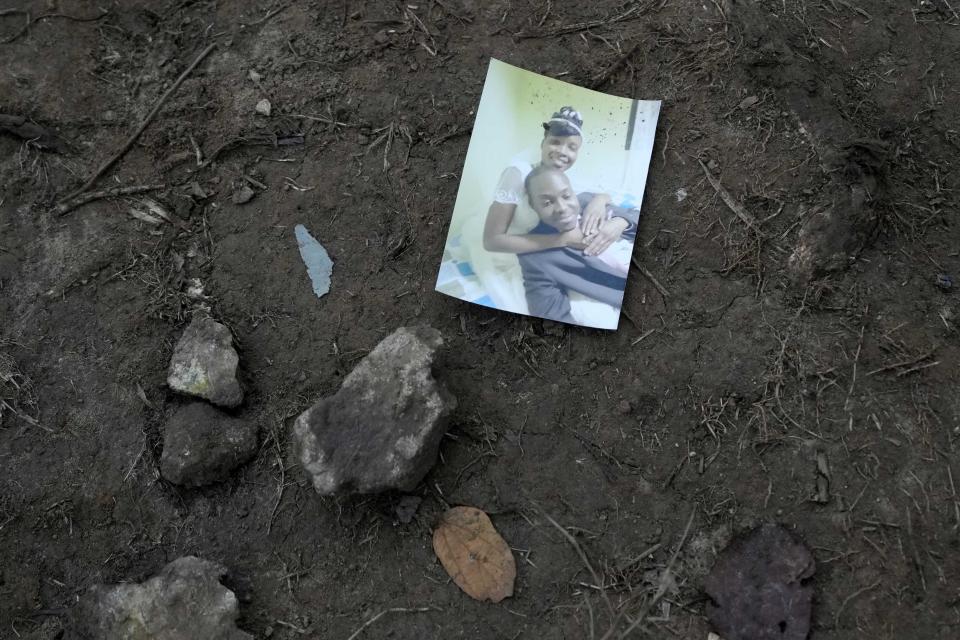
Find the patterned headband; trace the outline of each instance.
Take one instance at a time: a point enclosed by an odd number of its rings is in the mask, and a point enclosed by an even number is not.
[[[576,133],[576,135],[583,137],[583,133],[581,127],[583,119],[579,112],[572,107],[568,106],[564,106],[559,111],[552,114],[551,119],[547,122],[543,123],[544,129],[550,132],[553,127],[561,130],[568,128]],[[569,133],[559,134],[562,135],[572,135]]]
[[[547,124],[551,124],[555,123],[564,125],[569,127],[575,130],[579,136],[583,136],[582,131],[580,127],[574,122],[570,120],[563,118],[551,118]]]

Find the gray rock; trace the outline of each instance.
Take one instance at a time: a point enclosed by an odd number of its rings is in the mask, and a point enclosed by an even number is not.
[[[160,467],[161,475],[170,482],[187,486],[200,486],[224,479],[232,470],[253,458],[257,449],[257,425],[244,420],[233,418],[205,403],[197,402],[180,408],[167,423]]]
[[[813,588],[808,580],[815,571],[814,558],[805,544],[797,540],[782,525],[764,524],[735,539],[721,553],[704,583],[704,589],[711,600],[706,607],[707,616],[715,630],[726,640],[805,640],[809,633],[812,607]]]
[[[231,199],[234,204],[244,204],[250,202],[255,197],[256,193],[249,185],[244,184],[234,191]]]
[[[204,398],[215,404],[227,407],[236,407],[242,402],[243,394],[236,376],[239,358],[233,347],[230,331],[224,326],[209,318],[195,318],[183,333],[175,348],[170,364],[167,381],[171,389],[184,394]]]
[[[140,584],[95,585],[84,593],[73,612],[73,626],[66,637],[75,640],[252,640],[253,636],[237,629],[238,601],[233,592],[218,582],[228,572],[222,565],[188,556],[175,560],[162,569],[160,573]]]
[[[381,342],[346,378],[336,394],[321,400],[298,418],[293,427],[293,438],[298,457],[318,492],[324,495],[352,493],[373,493],[391,489],[410,491],[419,483],[435,462],[448,417],[457,401],[443,389],[432,376],[431,369],[436,352],[443,342],[439,331],[426,327],[399,329]]]

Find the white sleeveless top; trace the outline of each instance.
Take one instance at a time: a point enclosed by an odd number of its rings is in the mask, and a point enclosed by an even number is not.
[[[506,233],[512,235],[526,234],[540,222],[538,215],[530,206],[524,188],[524,181],[533,168],[533,164],[521,159],[515,159],[502,173],[494,192],[493,200],[499,203],[516,205],[516,209]]]

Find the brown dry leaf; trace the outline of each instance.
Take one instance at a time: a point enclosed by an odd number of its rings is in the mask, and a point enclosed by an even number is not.
[[[496,530],[486,513],[474,507],[461,506],[452,508],[443,514],[433,536],[433,548],[444,568],[458,586],[471,597],[479,601],[487,600],[496,603],[512,595],[516,572],[515,560],[509,547]]]

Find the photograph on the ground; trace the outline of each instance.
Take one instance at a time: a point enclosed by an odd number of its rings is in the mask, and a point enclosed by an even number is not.
[[[436,284],[436,291],[473,303],[515,313],[602,329],[617,329],[637,228],[661,102],[610,96],[491,60],[475,121]]]

